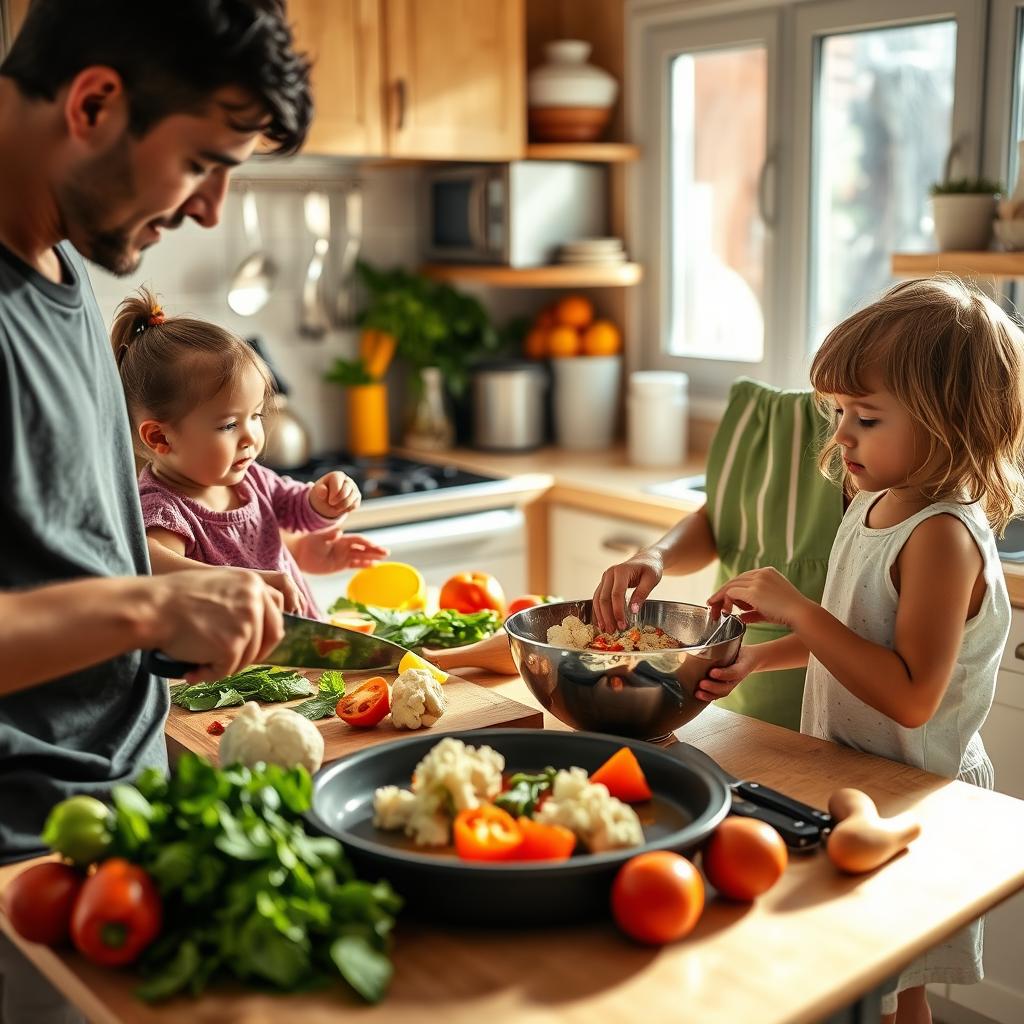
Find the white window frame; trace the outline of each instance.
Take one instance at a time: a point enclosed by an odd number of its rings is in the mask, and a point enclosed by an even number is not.
[[[808,350],[812,124],[812,102],[821,38],[835,33],[954,18],[958,21],[952,138],[960,143],[951,170],[959,176],[984,172],[1006,179],[1008,156],[1007,138],[1012,102],[1015,34],[1008,30],[1024,0],[773,0],[673,1],[627,0],[627,71],[628,121],[644,156],[629,188],[630,249],[645,266],[645,277],[631,306],[630,335],[644,339],[638,362],[645,367],[682,370],[690,375],[692,403],[697,415],[713,415],[723,408],[729,385],[738,375],[752,375],[781,387],[806,387],[811,354]],[[760,43],[768,49],[767,151],[776,170],[765,188],[775,227],[766,231],[765,354],[761,364],[668,355],[671,224],[666,214],[669,151],[667,54],[746,43]],[[986,29],[990,20],[994,39],[1004,42],[1002,58],[985,63]],[[996,81],[1004,96],[1000,113],[992,106]],[[981,117],[987,84],[989,103],[984,123]]]

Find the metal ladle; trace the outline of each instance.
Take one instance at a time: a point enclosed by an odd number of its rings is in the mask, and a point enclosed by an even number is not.
[[[255,196],[250,189],[246,189],[242,198],[242,213],[244,234],[250,253],[237,268],[229,286],[227,301],[232,311],[241,316],[251,316],[260,311],[266,304],[277,273],[276,265],[269,255],[263,251]]]

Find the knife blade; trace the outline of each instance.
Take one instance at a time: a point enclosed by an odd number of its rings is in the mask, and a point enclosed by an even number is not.
[[[752,817],[772,825],[782,836],[787,845],[794,849],[809,850],[818,845],[834,824],[833,818],[827,813],[754,781],[739,779],[727,772],[709,755],[688,743],[676,742],[662,749],[678,759],[701,765],[721,778],[730,790],[733,798],[731,812],[739,816]]]
[[[390,669],[396,667],[408,650],[391,641],[336,625],[285,613],[283,617],[285,630],[282,641],[259,663],[296,668],[338,669],[353,671]],[[171,678],[179,678],[199,668],[198,664],[179,661],[159,651],[148,651],[143,653],[143,666],[155,675]]]

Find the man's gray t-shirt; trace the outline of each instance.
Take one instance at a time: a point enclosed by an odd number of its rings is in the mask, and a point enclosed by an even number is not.
[[[69,244],[59,246],[64,284],[52,283],[0,244],[0,590],[12,590],[89,577],[148,575],[149,566],[124,399],[106,331],[82,260]],[[167,683],[140,669],[140,652],[130,652],[109,661],[0,698],[0,864],[44,852],[38,835],[50,807],[69,795],[83,793],[104,797],[115,783],[132,780],[145,765],[167,766],[163,730],[168,704]],[[58,632],[45,643],[59,646],[64,642]]]

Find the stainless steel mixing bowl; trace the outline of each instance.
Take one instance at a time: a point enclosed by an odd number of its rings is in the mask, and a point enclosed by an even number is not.
[[[707,607],[653,600],[644,602],[636,624],[658,626],[680,641],[682,647],[652,651],[612,652],[567,649],[547,643],[547,629],[570,615],[591,623],[591,600],[545,604],[520,611],[504,622],[512,654],[521,676],[545,709],[572,728],[644,739],[660,739],[693,719],[707,704],[692,697],[697,685],[711,668],[729,665],[738,657],[746,625],[736,616],[725,616],[721,622],[710,621]]]

